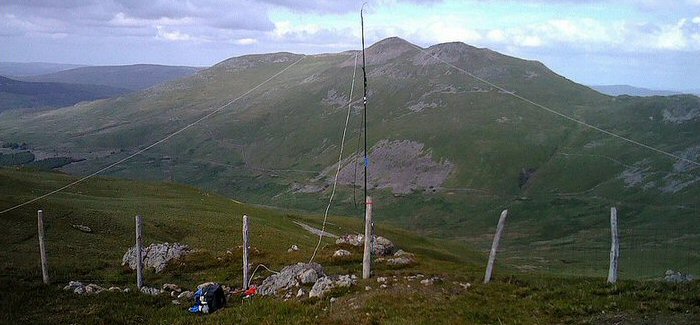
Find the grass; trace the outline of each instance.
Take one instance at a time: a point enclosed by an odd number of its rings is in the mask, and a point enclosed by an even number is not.
[[[146,273],[146,284],[154,287],[170,281],[188,289],[204,281],[216,281],[236,287],[240,282],[241,214],[251,215],[251,235],[253,247],[259,252],[252,256],[253,263],[261,263],[278,270],[284,265],[307,260],[317,239],[292,222],[299,221],[318,226],[319,216],[297,214],[245,205],[217,195],[182,185],[95,178],[46,199],[0,216],[0,227],[6,230],[0,241],[5,250],[0,251],[0,323],[63,324],[197,324],[201,323],[324,324],[424,324],[433,323],[502,324],[655,324],[659,323],[692,324],[700,322],[699,283],[675,285],[658,282],[622,280],[617,286],[606,285],[603,277],[558,277],[522,274],[503,262],[497,265],[494,283],[481,285],[485,255],[459,242],[427,238],[402,229],[381,225],[377,232],[391,239],[401,248],[417,254],[418,264],[404,268],[375,267],[375,278],[361,281],[353,289],[331,293],[339,300],[308,299],[284,301],[278,298],[258,297],[248,300],[232,299],[226,308],[212,315],[198,316],[189,314],[185,305],[173,305],[167,296],[153,297],[136,293],[103,293],[85,298],[60,289],[71,279],[107,286],[134,287],[135,275],[120,265],[121,257],[133,241],[134,214],[144,215],[146,242],[182,242],[199,251],[168,267],[162,274]],[[6,208],[73,179],[66,174],[0,168],[1,207]],[[350,258],[338,260],[330,257],[335,248],[331,240],[326,240],[316,260],[331,274],[361,274],[360,252],[355,250]],[[47,287],[41,283],[36,236],[36,210],[40,208],[46,210],[46,229],[51,282]],[[335,233],[358,232],[362,226],[359,219],[333,216],[329,220],[328,230]],[[440,284],[425,286],[405,276],[417,274],[444,279]],[[71,228],[72,224],[89,225],[94,233],[84,233]],[[375,280],[378,275],[389,278],[385,289]],[[300,252],[286,253],[291,243],[300,246]],[[260,270],[253,282],[258,283],[268,274]],[[471,283],[472,287],[464,288],[458,283]]]

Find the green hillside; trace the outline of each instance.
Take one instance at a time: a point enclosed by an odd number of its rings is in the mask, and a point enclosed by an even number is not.
[[[622,271],[628,277],[656,278],[669,268],[700,273],[700,260],[692,248],[700,244],[700,227],[696,223],[700,190],[698,167],[576,124],[472,78],[441,62],[445,61],[537,103],[590,124],[696,162],[700,156],[700,98],[692,96],[650,97],[608,97],[557,75],[539,62],[522,60],[460,43],[441,44],[422,49],[396,37],[379,42],[367,49],[369,89],[368,138],[370,149],[369,184],[381,222],[413,230],[427,236],[453,238],[486,252],[500,210],[511,210],[506,254],[523,269],[590,276],[605,268],[609,238],[608,215],[611,205],[620,209],[624,255]],[[28,144],[35,151],[52,151],[87,160],[61,168],[75,175],[88,174],[161,139],[236,98],[298,60],[294,66],[216,114],[137,157],[108,171],[106,175],[141,180],[171,180],[251,203],[320,212],[326,204],[335,170],[356,52],[307,56],[285,53],[243,56],[226,60],[193,76],[128,96],[42,113],[0,115],[0,141]],[[361,78],[358,73],[344,163],[340,178],[341,188],[332,212],[345,215],[360,215],[362,190],[351,186],[362,179],[362,167],[354,168],[362,102],[359,93]]]
[[[700,291],[697,283],[675,285],[658,282],[621,281],[616,287],[606,285],[603,277],[566,279],[513,274],[511,266],[498,263],[493,284],[481,285],[485,255],[451,241],[430,239],[380,224],[376,232],[395,241],[400,248],[416,253],[418,264],[402,268],[375,267],[374,278],[361,281],[350,290],[332,293],[337,300],[324,299],[286,300],[279,298],[256,297],[243,303],[236,299],[229,301],[228,308],[202,318],[186,312],[188,305],[174,305],[166,294],[154,297],[143,294],[104,292],[94,296],[80,296],[61,288],[73,279],[105,286],[134,287],[135,275],[120,265],[122,255],[133,242],[134,215],[142,214],[145,221],[145,244],[167,241],[188,244],[198,251],[159,274],[146,272],[146,284],[153,287],[172,282],[189,289],[204,281],[215,281],[235,287],[241,282],[241,214],[251,216],[252,260],[255,265],[261,263],[275,270],[292,263],[307,261],[317,239],[293,223],[298,220],[318,227],[321,217],[269,210],[239,203],[213,193],[182,185],[100,178],[94,178],[48,198],[0,215],[0,225],[4,230],[0,242],[5,248],[0,253],[0,323],[63,324],[123,324],[276,323],[297,324],[320,323],[346,324],[355,323],[457,323],[480,324],[509,323],[646,324],[659,323],[692,324],[699,322],[700,309],[696,298]],[[74,180],[69,175],[0,168],[0,211]],[[327,238],[316,259],[331,274],[361,274],[361,257],[339,260],[330,257],[335,247]],[[36,232],[36,209],[45,210],[46,237],[51,284],[45,287],[41,282]],[[337,234],[361,230],[361,221],[354,218],[330,217],[328,230]],[[443,278],[442,283],[426,286],[405,277],[418,274]],[[270,273],[260,270],[253,281],[258,284]],[[377,280],[379,276],[390,278],[389,285],[383,289]],[[75,224],[87,226],[94,232],[86,233],[73,228]],[[287,248],[294,243],[300,247],[298,252],[288,253]],[[472,283],[469,288],[460,287],[459,283]]]

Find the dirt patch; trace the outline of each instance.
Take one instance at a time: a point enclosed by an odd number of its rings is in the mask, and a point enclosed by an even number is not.
[[[454,170],[454,164],[447,160],[434,161],[430,149],[425,148],[424,144],[415,141],[405,140],[382,140],[370,149],[369,158],[370,163],[368,169],[368,187],[378,189],[391,189],[394,194],[405,194],[420,190],[426,190],[430,191],[439,189]],[[364,171],[363,158],[354,155],[342,161],[338,184],[349,185],[356,183],[359,187],[363,187]],[[328,181],[332,183],[337,164],[326,169],[321,175]]]

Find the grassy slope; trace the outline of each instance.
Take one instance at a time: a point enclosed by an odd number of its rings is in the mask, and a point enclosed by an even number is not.
[[[448,159],[458,166],[441,193],[416,193],[398,198],[386,191],[371,192],[382,207],[381,219],[426,235],[460,239],[486,251],[500,209],[511,208],[512,257],[523,261],[521,267],[573,274],[594,275],[606,261],[608,208],[614,205],[620,209],[623,238],[630,266],[622,268],[628,277],[657,277],[669,268],[700,274],[698,255],[688,248],[700,245],[697,225],[692,222],[698,215],[699,182],[675,194],[626,187],[618,176],[628,167],[645,160],[651,174],[649,181],[661,182],[674,166],[669,159],[584,128],[493,90],[486,92],[468,92],[474,87],[489,88],[433,60],[414,65],[420,53],[414,48],[387,62],[369,64],[370,84],[369,145],[383,139],[410,139],[427,144],[436,160]],[[156,180],[170,178],[245,201],[321,212],[326,201],[322,195],[292,193],[290,183],[305,182],[335,161],[345,112],[343,106],[321,104],[330,90],[346,93],[352,73],[353,53],[306,57],[297,65],[212,118],[110,172],[110,176]],[[229,59],[188,79],[130,96],[51,112],[25,115],[6,114],[0,120],[0,137],[6,141],[26,142],[36,146],[74,152],[105,151],[113,154],[70,165],[66,171],[83,175],[108,164],[188,124],[239,95],[301,57],[285,53]],[[550,107],[615,132],[671,152],[678,152],[698,144],[698,120],[676,125],[663,122],[662,111],[669,106],[697,106],[697,97],[610,98],[564,79],[539,64],[457,44],[444,44],[428,49],[455,64]],[[458,93],[428,95],[422,100],[441,102],[443,107],[413,113],[406,107],[441,85],[454,85]],[[341,188],[334,214],[357,214],[350,188]],[[537,168],[537,175],[525,188],[518,188],[518,173],[524,168]],[[369,49],[370,59],[393,49],[381,43]],[[353,153],[357,134],[352,132],[345,154]],[[358,114],[352,116],[351,131],[359,128]],[[697,169],[686,174],[695,178]]]
[[[199,250],[181,265],[169,267],[161,274],[146,273],[147,284],[156,286],[170,281],[188,287],[211,280],[233,285],[240,283],[240,217],[244,212],[252,217],[252,242],[261,253],[253,256],[253,261],[278,269],[287,264],[306,260],[316,239],[293,224],[293,219],[316,224],[318,217],[281,213],[241,204],[222,197],[186,186],[96,178],[47,199],[0,216],[0,227],[7,230],[0,241],[5,249],[0,252],[0,323],[60,324],[79,323],[187,324],[207,322],[224,323],[389,323],[454,323],[491,324],[500,322],[513,324],[552,323],[601,324],[615,322],[626,324],[666,323],[691,324],[700,321],[700,306],[695,298],[700,292],[698,284],[679,286],[650,282],[624,281],[616,287],[605,286],[603,278],[565,279],[508,275],[508,267],[498,266],[495,282],[487,286],[479,283],[485,256],[447,241],[425,239],[404,231],[380,226],[379,232],[394,240],[403,248],[418,253],[419,265],[401,269],[378,268],[376,276],[399,276],[383,290],[375,280],[364,281],[348,292],[335,292],[341,298],[332,304],[327,300],[286,301],[258,297],[246,303],[229,302],[229,308],[210,316],[198,317],[188,314],[183,306],[172,305],[168,297],[152,297],[140,294],[105,293],[92,297],[81,297],[59,289],[71,279],[123,287],[134,283],[134,275],[119,265],[121,256],[133,240],[133,215],[139,213],[145,216],[146,243],[165,241],[186,243]],[[0,196],[0,208],[5,208],[68,182],[74,178],[60,174],[0,169],[0,190],[8,195]],[[46,233],[52,285],[40,285],[35,230],[35,211],[38,207],[46,210]],[[331,245],[322,249],[317,259],[331,274],[348,273],[359,274],[361,269],[359,255],[351,259],[339,261],[328,258],[334,249]],[[418,273],[441,276],[447,280],[442,284],[428,287],[402,279],[402,275]],[[337,233],[359,229],[360,221],[351,218],[331,217],[329,230]],[[71,224],[89,225],[95,233],[85,234],[72,228]],[[475,285],[465,291],[451,281],[471,282]],[[299,244],[301,251],[290,254],[285,251],[292,244]],[[262,272],[254,282],[261,281]]]

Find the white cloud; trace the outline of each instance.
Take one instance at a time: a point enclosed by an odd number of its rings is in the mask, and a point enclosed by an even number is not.
[[[168,31],[162,26],[156,26],[157,30],[157,38],[169,41],[189,41],[194,39],[193,37],[188,34],[175,30],[173,31]]]
[[[249,38],[242,38],[244,39],[239,39],[235,41],[236,44],[241,45],[253,45],[258,43],[258,41],[257,39]]]

